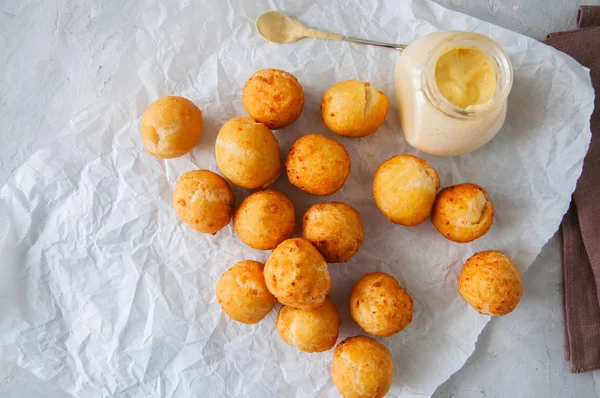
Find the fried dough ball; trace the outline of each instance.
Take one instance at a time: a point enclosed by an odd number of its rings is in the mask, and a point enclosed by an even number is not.
[[[250,189],[262,188],[266,187],[275,181],[282,171],[282,164],[280,150],[278,142],[274,135],[264,124],[258,123],[251,119],[238,117],[230,120],[223,125],[217,136],[215,147],[216,163],[222,174],[232,183],[243,188]]]
[[[467,260],[461,272],[458,282],[459,293],[464,300],[482,314],[498,316],[506,315],[514,310],[522,297],[523,285],[521,273],[509,257],[498,251],[484,251],[476,254]]]
[[[319,134],[308,134],[298,139],[292,146],[287,157],[286,166],[289,181],[298,188],[313,195],[328,196],[338,191],[345,183],[350,173],[350,157],[344,146],[336,141]]]
[[[263,319],[273,308],[276,302],[275,298],[268,290],[266,286],[263,274],[263,264],[259,262],[250,260],[245,260],[237,263],[222,274],[216,285],[216,296],[224,312],[228,314],[231,318],[241,323],[252,324],[256,323]]]
[[[470,242],[484,235],[489,230],[492,225],[494,217],[494,207],[492,202],[488,197],[486,191],[478,185],[467,183],[448,187],[440,191],[432,208],[431,219],[434,226],[443,236],[452,241],[462,243]]]
[[[166,96],[152,103],[144,113],[141,121],[140,130],[145,149],[154,157],[166,159],[179,157],[191,151],[197,143],[203,131],[203,120],[201,111],[195,104],[184,98],[176,96]]]
[[[271,189],[262,191],[258,191],[246,197],[237,210],[233,218],[233,225],[236,232],[242,241],[252,248],[263,250],[273,249],[282,242],[287,239],[292,237],[296,221],[294,205],[284,193]]]
[[[331,349],[336,343],[339,331],[339,326],[341,322],[337,308],[334,302],[327,296],[323,304],[317,309],[305,311],[286,306],[282,306],[278,314],[276,324],[279,335],[286,343],[297,348],[302,351],[309,352],[322,352]]]
[[[385,95],[367,82],[362,82],[355,80],[346,80],[335,84],[326,91],[322,99],[321,106],[322,119],[327,127],[335,134],[346,137],[363,137],[375,133],[384,121],[387,114],[389,102]]]
[[[304,103],[304,95],[302,87],[295,76],[285,71],[277,69],[263,69],[256,72],[248,79],[243,88],[242,97],[244,106],[250,117],[259,122],[264,124],[271,129],[279,129],[293,123],[300,115],[302,111]]]
[[[406,290],[390,275],[380,272],[366,274],[356,282],[351,292],[349,302],[351,317],[367,332],[378,336],[387,337],[402,331],[412,320],[412,316],[414,311],[413,300]]]
[[[267,286],[270,292],[284,305],[303,310],[311,310],[320,307],[323,303],[331,285],[331,281],[325,260],[316,248],[307,240],[299,238],[285,240],[273,250],[266,263],[264,273]]]
[[[173,206],[178,217],[185,223],[199,232],[214,234],[228,224],[232,215],[234,207],[234,197],[231,188],[225,179],[215,173],[208,170],[195,170],[182,174],[177,181],[173,197]]]
[[[381,398],[385,396],[392,384],[394,372],[394,364],[392,356],[387,348],[370,337],[361,336],[347,338],[335,348],[332,364],[332,378],[340,394],[345,398]]]
[[[427,164],[427,162],[417,157],[409,155],[397,155],[382,163],[376,171],[373,183],[373,195],[378,209],[392,222],[406,226],[412,226],[420,224],[429,217],[440,183],[437,172]]]
[[[317,247],[328,263],[347,262],[360,248],[364,239],[364,230],[359,213],[352,207],[346,203],[338,202],[331,202],[312,205],[306,212],[303,218],[303,237],[308,240]]]

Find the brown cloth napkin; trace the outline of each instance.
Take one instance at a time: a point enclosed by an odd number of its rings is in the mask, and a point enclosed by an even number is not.
[[[562,240],[561,244],[564,292],[563,296],[565,328],[565,358],[570,361],[570,372],[578,373],[600,368],[600,94],[600,6],[581,6],[578,13],[578,29],[572,31],[553,33],[549,35],[545,43],[570,55],[580,63],[590,69],[592,83],[596,91],[595,108],[591,118],[592,137],[589,151],[584,161],[583,171],[573,195],[570,207],[562,222]]]

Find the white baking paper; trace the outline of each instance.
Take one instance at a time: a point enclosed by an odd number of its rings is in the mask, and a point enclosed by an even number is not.
[[[369,81],[392,101],[386,122],[375,135],[361,139],[337,139],[347,147],[352,160],[351,176],[341,191],[327,198],[309,196],[290,185],[284,175],[272,186],[288,194],[296,205],[298,221],[311,204],[339,199],[359,209],[365,226],[365,245],[349,263],[330,265],[333,298],[341,313],[342,323],[339,340],[362,333],[349,316],[347,301],[352,284],[366,272],[385,271],[395,276],[410,292],[416,305],[412,324],[398,335],[380,340],[391,350],[397,368],[390,396],[409,397],[428,396],[467,360],[487,319],[465,304],[457,293],[456,278],[464,261],[475,252],[487,249],[504,250],[524,272],[558,227],[576,183],[590,139],[589,123],[593,97],[588,71],[566,55],[526,37],[424,1],[400,2],[253,1],[235,5],[221,0],[169,3],[150,0],[118,72],[96,103],[87,105],[65,130],[57,133],[53,144],[31,157],[0,190],[0,358],[12,361],[78,397],[217,397],[221,396],[274,397],[338,396],[329,373],[332,351],[307,355],[283,343],[275,329],[276,310],[256,326],[243,325],[229,319],[221,310],[213,294],[216,281],[227,268],[242,259],[266,260],[269,252],[250,249],[240,242],[229,225],[214,236],[199,234],[178,221],[170,202],[175,181],[182,172],[198,168],[216,169],[213,146],[219,127],[231,117],[246,115],[241,100],[241,86],[255,70],[266,67],[282,68],[298,76],[307,96],[303,114],[294,125],[275,132],[284,155],[297,137],[310,132],[330,134],[320,119],[319,104],[323,92],[334,82],[354,78]],[[439,29],[469,30],[491,36],[507,50],[515,71],[506,124],[498,136],[480,151],[457,157],[431,157],[408,147],[398,126],[393,87],[394,50],[309,39],[283,46],[262,41],[254,26],[255,17],[270,9],[283,10],[309,25],[345,34],[385,41],[405,43]],[[381,162],[400,152],[422,155],[438,171],[443,186],[470,181],[485,187],[496,206],[496,221],[488,234],[469,245],[447,242],[428,221],[412,229],[391,224],[377,211],[370,193],[373,174]],[[139,119],[149,103],[163,95],[183,95],[198,104],[204,115],[204,133],[192,154],[173,160],[161,161],[145,153],[138,132]],[[234,187],[238,204],[249,192]]]

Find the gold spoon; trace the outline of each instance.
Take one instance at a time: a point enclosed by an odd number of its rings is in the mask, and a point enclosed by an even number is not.
[[[359,43],[402,50],[407,46],[402,44],[387,43],[352,37],[336,34],[309,28],[296,19],[291,18],[280,12],[276,11],[270,11],[263,14],[257,18],[256,23],[257,29],[264,39],[271,42],[281,44],[294,42],[306,37],[334,40],[341,40],[354,43]]]

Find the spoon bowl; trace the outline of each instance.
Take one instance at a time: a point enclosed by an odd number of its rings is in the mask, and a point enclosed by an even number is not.
[[[295,42],[307,36],[304,33],[308,28],[299,21],[277,11],[269,11],[259,16],[256,21],[256,25],[257,29],[263,38],[270,42],[281,44]]]

